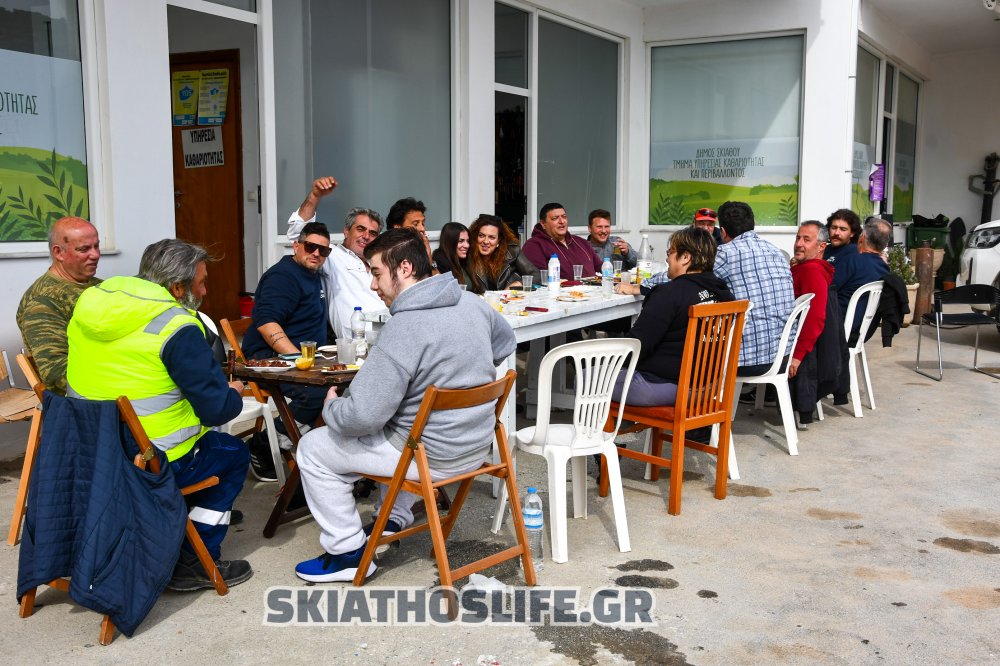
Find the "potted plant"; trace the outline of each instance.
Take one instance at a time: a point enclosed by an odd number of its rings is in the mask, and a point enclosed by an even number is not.
[[[903,327],[907,326],[912,322],[913,314],[916,302],[916,294],[918,286],[918,281],[914,270],[902,246],[898,245],[891,248],[889,252],[888,264],[891,273],[900,278],[906,286],[907,290],[909,309],[910,313],[903,315]]]

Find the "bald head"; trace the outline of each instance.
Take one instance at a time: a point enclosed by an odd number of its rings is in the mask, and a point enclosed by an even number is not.
[[[95,276],[100,256],[99,238],[96,228],[87,220],[76,217],[63,217],[56,221],[49,231],[48,239],[52,261],[50,272],[68,281],[84,284]]]

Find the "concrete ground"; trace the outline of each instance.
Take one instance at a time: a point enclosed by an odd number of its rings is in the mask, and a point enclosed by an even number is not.
[[[610,501],[599,498],[590,479],[589,519],[569,522],[569,564],[546,563],[539,577],[541,584],[581,587],[585,599],[598,586],[628,585],[655,588],[655,628],[455,626],[281,628],[262,626],[267,588],[298,585],[293,564],[319,553],[317,524],[309,519],[282,527],[271,541],[260,535],[276,485],[249,481],[237,506],[247,514],[246,523],[230,532],[223,554],[252,561],[256,574],[227,595],[165,593],[132,639],[118,636],[108,648],[97,644],[99,617],[72,604],[62,592],[43,589],[33,618],[19,619],[16,606],[17,547],[0,547],[0,594],[8,610],[0,616],[0,634],[8,663],[265,663],[280,659],[293,663],[561,664],[904,663],[983,663],[1000,661],[1000,459],[995,438],[1000,382],[970,370],[972,331],[946,332],[946,377],[940,384],[912,372],[917,329],[904,330],[890,349],[868,344],[878,410],[865,410],[863,419],[827,403],[826,420],[801,433],[798,457],[788,456],[776,409],[753,416],[742,406],[734,426],[741,479],[730,483],[726,501],[713,499],[714,462],[702,453],[687,453],[682,515],[666,514],[666,481],[644,482],[638,463],[623,463],[632,552],[618,552]],[[511,542],[510,520],[499,537],[488,532],[494,505],[485,484],[477,484],[449,544],[453,561]],[[381,586],[432,586],[437,579],[427,537],[417,537],[390,551],[369,584]],[[20,467],[9,462],[0,476],[0,515],[9,517]],[[541,460],[524,454],[519,460],[519,486],[546,485]],[[985,362],[1000,367],[1000,335],[984,328]],[[509,563],[486,572],[512,584],[521,580],[516,565]]]

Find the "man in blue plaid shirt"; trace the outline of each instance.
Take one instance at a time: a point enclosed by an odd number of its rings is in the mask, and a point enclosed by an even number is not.
[[[754,306],[747,316],[740,349],[738,374],[745,376],[763,375],[774,361],[782,329],[793,308],[795,298],[792,279],[788,260],[776,246],[758,236],[753,230],[755,225],[753,211],[747,203],[728,201],[721,206],[718,212],[724,243],[718,247],[713,273],[726,282],[736,299],[748,299]]]

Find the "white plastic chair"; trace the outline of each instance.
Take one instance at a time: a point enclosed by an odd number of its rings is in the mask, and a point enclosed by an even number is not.
[[[242,396],[243,406],[239,415],[219,428],[223,432],[231,435],[236,424],[263,418],[265,430],[268,440],[279,486],[284,486],[286,479],[286,474],[281,455],[281,451],[273,416],[273,409],[275,409],[272,398],[268,397],[266,402],[259,402],[255,396]],[[199,312],[201,321],[218,336],[218,329],[211,317]],[[228,342],[223,338],[224,343]]]
[[[810,293],[797,298],[782,331],[774,361],[768,371],[758,376],[737,376],[736,381],[735,395],[739,396],[743,384],[774,385],[777,393],[779,409],[784,427],[789,455],[798,455],[797,446],[798,438],[788,381],[788,363],[782,368],[783,361],[794,353],[804,320],[809,310],[814,294]],[[764,402],[764,388],[759,386],[756,393],[756,409],[762,409]],[[735,418],[739,402],[737,398],[733,403],[733,420]]]
[[[868,331],[877,309],[883,288],[883,280],[878,280],[866,284],[858,288],[851,297],[844,320],[845,332],[845,337],[850,340],[856,310],[861,299],[866,293],[869,297],[860,326],[858,338],[854,345],[849,348],[849,356],[848,361],[850,377],[850,387],[855,417],[859,418],[863,417],[855,357],[860,356],[868,397],[869,409],[876,409],[864,344]]]
[[[551,559],[558,563],[568,562],[566,489],[566,462],[572,460],[572,483],[574,518],[587,518],[587,458],[600,453],[606,460],[619,547],[621,552],[631,551],[617,449],[614,441],[623,418],[619,415],[613,432],[605,432],[604,427],[608,417],[613,390],[620,371],[627,365],[622,402],[637,364],[640,345],[638,340],[623,338],[587,340],[566,344],[550,351],[542,360],[539,370],[538,414],[535,426],[517,431],[511,453],[513,461],[518,451],[544,456],[547,462],[549,491],[549,515],[551,535]],[[563,358],[572,358],[576,372],[576,391],[572,424],[550,424],[550,413],[553,373],[556,363]],[[502,486],[497,501],[492,531],[499,532],[507,505],[506,487]]]

